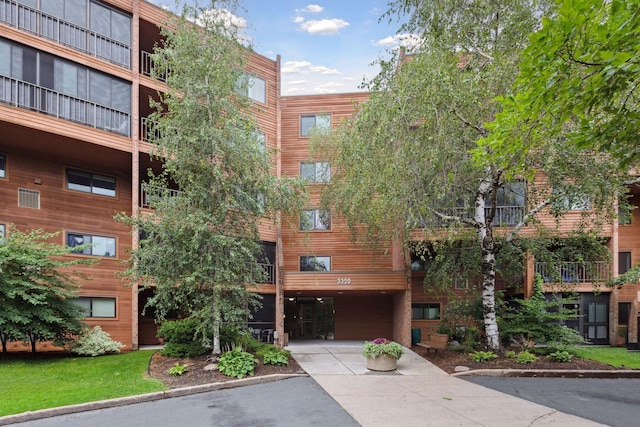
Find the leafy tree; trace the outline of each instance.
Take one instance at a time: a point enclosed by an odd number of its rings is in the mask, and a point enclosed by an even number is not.
[[[580,150],[559,136],[545,140],[523,156],[506,160],[506,156],[477,143],[490,132],[483,124],[494,118],[501,106],[494,98],[508,93],[517,73],[519,56],[531,32],[539,26],[539,20],[548,8],[544,1],[488,1],[400,0],[392,3],[387,15],[407,14],[409,19],[402,29],[419,35],[422,42],[409,57],[382,61],[380,74],[366,85],[371,98],[358,108],[357,114],[333,133],[314,138],[314,151],[332,160],[332,181],[323,196],[326,203],[335,206],[362,240],[374,246],[388,244],[393,239],[407,243],[416,239],[415,229],[423,229],[421,238],[429,247],[435,239],[446,242],[473,237],[482,286],[484,328],[488,346],[496,350],[500,346],[495,297],[496,258],[501,249],[512,242],[525,225],[535,227],[540,213],[550,213],[560,219],[565,212],[581,202],[592,207],[583,217],[585,225],[592,222],[596,211],[604,221],[610,216],[611,198],[619,187],[619,177],[608,158]],[[514,207],[511,211],[497,209],[498,204]],[[499,227],[505,221],[512,227]]]
[[[270,173],[272,153],[268,152],[259,137],[260,129],[253,113],[256,109],[247,95],[249,81],[243,71],[251,51],[240,43],[238,30],[220,9],[214,9],[220,2],[212,2],[210,10],[184,6],[181,17],[163,29],[164,43],[156,48],[152,60],[158,70],[169,70],[166,80],[167,91],[159,94],[160,102],[152,102],[156,110],[151,116],[154,153],[163,163],[163,173],[150,173],[149,202],[154,211],[149,215],[120,218],[136,226],[143,236],[138,248],[133,251],[127,276],[143,286],[154,285],[155,293],[148,303],[155,307],[159,320],[175,309],[198,322],[197,334],[204,344],[212,345],[214,354],[220,354],[220,328],[223,323],[246,322],[250,306],[259,302],[249,286],[264,281],[264,270],[258,263],[263,262],[258,224],[263,219],[275,220],[277,211],[291,208],[302,187],[290,180],[279,179]],[[169,193],[169,187],[180,190]]]
[[[36,342],[53,340],[56,345],[63,345],[73,336],[80,333],[84,325],[79,319],[83,317],[82,308],[71,300],[77,295],[78,288],[73,279],[75,273],[67,270],[74,265],[90,263],[92,260],[62,260],[61,257],[77,249],[45,242],[59,233],[46,233],[40,230],[35,230],[28,233],[22,232],[11,226],[0,244],[0,336],[3,352],[7,351],[7,341],[26,340],[30,343],[32,352],[36,352]]]

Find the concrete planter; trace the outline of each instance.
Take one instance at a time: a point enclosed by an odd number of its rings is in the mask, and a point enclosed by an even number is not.
[[[367,357],[367,369],[374,371],[391,371],[397,369],[397,359],[396,358],[383,354],[375,358]]]

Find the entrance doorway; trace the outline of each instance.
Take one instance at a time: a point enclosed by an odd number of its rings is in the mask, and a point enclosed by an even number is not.
[[[314,339],[334,339],[334,297],[285,297],[285,333],[289,333],[289,340]]]

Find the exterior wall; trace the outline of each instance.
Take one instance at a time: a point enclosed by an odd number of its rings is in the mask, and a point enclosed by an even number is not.
[[[380,337],[393,337],[393,298],[387,295],[355,296],[342,295],[335,298],[335,340],[371,340]]]

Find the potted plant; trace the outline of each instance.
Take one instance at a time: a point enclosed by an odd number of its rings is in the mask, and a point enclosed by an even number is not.
[[[375,371],[389,371],[397,369],[397,360],[403,355],[403,347],[397,343],[384,338],[377,338],[372,341],[365,341],[363,352],[364,355],[367,359],[367,369]]]

